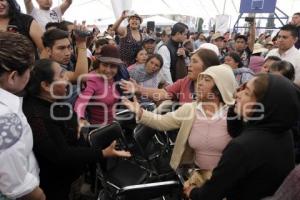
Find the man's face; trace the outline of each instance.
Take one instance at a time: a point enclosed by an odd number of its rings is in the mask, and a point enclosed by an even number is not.
[[[153,54],[155,49],[156,44],[155,41],[151,40],[148,41],[143,44],[143,48],[147,51],[148,54]]]
[[[277,43],[279,50],[283,51],[287,51],[289,49],[294,46],[294,45],[297,40],[297,38],[293,37],[290,31],[287,31],[281,30],[279,33],[277,41]]]
[[[223,38],[218,38],[213,41],[213,42],[219,49],[223,49],[225,45],[224,40]]]
[[[296,26],[300,26],[300,16],[295,14],[296,15],[293,15],[291,23]]]
[[[187,38],[188,31],[186,28],[185,31],[182,33],[177,32],[176,35],[176,39],[177,37],[176,42],[183,43]]]
[[[108,32],[110,36],[114,37],[115,35],[115,31],[112,30],[112,27],[111,27],[107,29],[107,33]]]
[[[240,38],[238,38],[235,42],[235,47],[236,51],[241,52],[245,50],[247,46],[246,41],[244,39]]]
[[[52,6],[52,0],[36,0],[40,8],[41,9],[45,10],[49,10]]]
[[[49,55],[50,59],[51,59],[59,63],[60,64],[66,65],[70,63],[71,56],[72,52],[72,50],[69,39],[65,38],[64,39],[56,40],[52,48],[47,47],[47,51]]]

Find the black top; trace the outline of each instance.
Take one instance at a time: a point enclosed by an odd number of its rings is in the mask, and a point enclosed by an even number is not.
[[[171,62],[170,63],[170,68],[171,76],[174,83],[177,79],[176,78],[176,64],[178,57],[177,52],[179,47],[180,48],[182,45],[182,43],[175,42],[171,37],[166,45],[170,53]]]
[[[32,129],[34,142],[33,149],[39,165],[40,167],[40,186],[44,191],[48,200],[63,200],[68,199],[69,192],[71,183],[81,175],[87,163],[94,163],[102,159],[102,151],[83,146],[83,143],[76,139],[77,131],[77,118],[70,108],[66,106],[55,106],[53,110],[53,114],[57,119],[53,119],[50,114],[51,106],[50,102],[34,97],[27,97],[24,102],[23,109],[29,123]],[[58,118],[69,116],[71,113],[71,119],[65,120],[59,120]]]
[[[300,49],[300,26],[297,26],[297,35],[298,39],[295,44],[295,47],[298,49]]]
[[[264,117],[260,120],[256,120],[248,121],[241,134],[230,142],[224,150],[218,166],[214,169],[212,178],[208,181],[200,188],[193,189],[191,193],[191,199],[196,200],[204,199],[207,200],[221,200],[226,197],[229,200],[256,200],[273,195],[276,190],[294,166],[293,138],[290,129],[299,117],[300,106],[299,101],[298,92],[295,86],[288,80],[282,77],[274,75],[269,75],[269,84],[266,94],[261,102],[264,107]],[[254,116],[259,116],[259,113],[255,113]]]
[[[34,19],[32,16],[20,13],[17,13],[14,17],[10,19],[9,24],[10,25],[16,26],[17,30],[14,30],[17,32],[25,36],[33,42],[33,45],[35,45],[35,44],[32,39],[30,35],[30,28],[31,24]]]

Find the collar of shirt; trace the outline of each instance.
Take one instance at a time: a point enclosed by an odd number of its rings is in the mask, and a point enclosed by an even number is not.
[[[21,97],[19,97],[1,88],[0,89],[0,103],[2,103],[4,104],[10,109],[14,112],[17,113],[21,110],[22,110],[22,106],[23,98]]]
[[[220,107],[220,109],[216,112],[214,114],[210,119],[211,120],[212,120],[224,117],[225,111],[226,113],[228,109],[228,105],[222,105],[224,106]],[[196,109],[201,112],[206,119],[209,119],[207,116],[203,108],[202,103],[201,101],[197,106]]]
[[[277,51],[281,58],[281,56],[286,56],[290,54],[294,54],[292,53],[296,51],[294,50],[298,51],[295,47],[294,45],[293,47],[292,47],[283,53],[281,54],[279,53],[279,49],[277,49]]]

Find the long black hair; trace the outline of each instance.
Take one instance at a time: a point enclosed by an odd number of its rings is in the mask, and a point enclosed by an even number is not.
[[[9,5],[9,14],[8,12],[9,18],[13,18],[17,17],[17,15],[21,13],[20,5],[18,4],[16,0],[7,0],[7,1]]]
[[[243,66],[243,64],[240,57],[238,53],[234,52],[231,52],[226,55],[230,57],[237,63],[238,63],[238,68],[244,67]]]
[[[45,81],[52,84],[54,76],[54,72],[52,68],[54,61],[53,61],[49,59],[42,59],[37,61],[36,62],[32,71],[31,74],[30,80],[26,88],[27,94],[34,96],[39,95],[40,93],[41,82]]]

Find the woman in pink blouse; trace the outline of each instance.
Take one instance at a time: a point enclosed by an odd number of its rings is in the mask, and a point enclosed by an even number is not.
[[[113,119],[114,107],[118,101],[120,95],[115,86],[114,78],[118,71],[118,65],[123,63],[120,58],[119,50],[115,46],[111,45],[107,45],[102,48],[101,55],[96,57],[96,61],[94,63],[94,70],[88,74],[86,82],[86,86],[79,96],[75,104],[75,108],[74,109],[80,119],[81,124],[85,124],[89,123],[92,124],[103,125],[111,123]]]
[[[123,102],[131,111],[135,112],[139,122],[155,129],[165,131],[179,129],[171,159],[170,164],[173,169],[177,170],[180,166],[188,164],[196,165],[203,172],[203,176],[210,173],[217,165],[220,159],[223,150],[231,139],[231,137],[228,133],[227,128],[227,114],[228,106],[234,104],[233,94],[238,86],[230,66],[226,65],[219,65],[210,67],[200,74],[197,83],[197,102],[183,104],[180,108],[173,112],[168,113],[164,115],[158,115],[142,109],[136,101],[132,102],[125,98]]]

